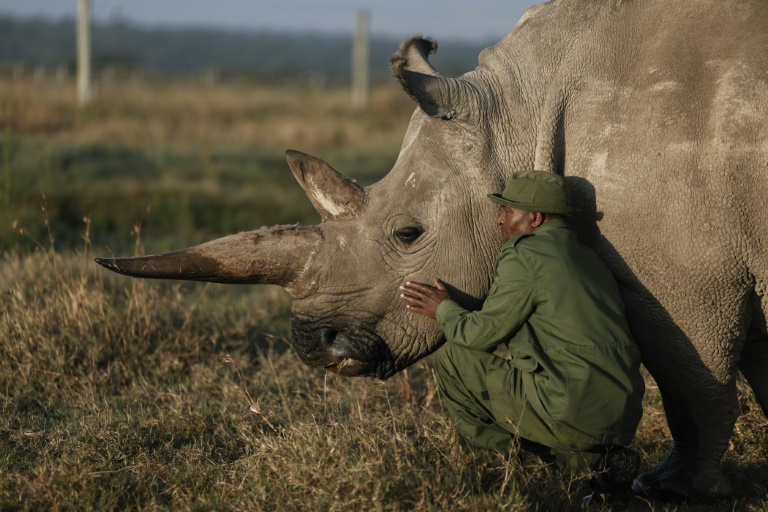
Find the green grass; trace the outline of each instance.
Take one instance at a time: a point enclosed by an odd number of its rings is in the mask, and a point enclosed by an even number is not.
[[[41,208],[45,207],[57,246],[68,249],[81,247],[85,218],[90,225],[90,237],[96,247],[125,250],[135,226],[145,226],[144,238],[151,242],[153,251],[166,250],[262,226],[297,222],[315,224],[320,220],[289,168],[282,153],[275,154],[244,150],[197,151],[174,148],[136,149],[116,144],[99,143],[81,146],[7,137],[3,149],[14,156],[8,166],[13,168],[13,197],[0,212],[0,249],[32,249],[37,241],[47,239],[47,228],[39,221]],[[347,154],[330,154],[335,166],[348,169],[362,184],[370,184],[385,174],[394,162],[394,155],[388,153]],[[19,227],[24,227],[30,236],[19,236]]]

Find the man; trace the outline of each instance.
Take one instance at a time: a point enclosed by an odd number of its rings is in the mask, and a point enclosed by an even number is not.
[[[577,211],[570,206],[570,190],[562,176],[542,171],[514,172],[501,195],[489,194],[490,200],[502,206],[498,219],[504,242],[496,263],[493,282],[481,310],[469,312],[454,301],[440,279],[435,287],[410,281],[400,288],[409,310],[437,319],[448,341],[436,354],[435,370],[450,415],[456,422],[459,433],[472,444],[506,453],[512,441],[549,459],[566,473],[598,469],[601,489],[609,492],[614,482],[628,486],[639,461],[636,453],[622,447],[631,442],[642,414],[643,379],[639,373],[639,354],[625,321],[623,305],[615,279],[595,253],[579,242],[563,218]],[[500,343],[508,347],[511,359],[492,354]]]

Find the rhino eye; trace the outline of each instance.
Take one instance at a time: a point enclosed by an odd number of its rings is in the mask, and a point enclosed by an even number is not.
[[[400,229],[395,232],[395,236],[401,241],[406,244],[410,244],[416,241],[421,235],[425,231],[420,227],[408,227],[406,228]]]

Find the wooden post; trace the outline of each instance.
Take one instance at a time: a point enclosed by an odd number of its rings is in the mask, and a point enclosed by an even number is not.
[[[369,99],[369,52],[368,29],[368,10],[360,10],[357,14],[357,26],[353,45],[352,66],[352,102],[354,110],[363,110],[368,107]]]
[[[82,106],[87,105],[90,101],[92,96],[91,81],[91,58],[90,23],[90,0],[78,0],[77,44],[77,94],[78,104]]]

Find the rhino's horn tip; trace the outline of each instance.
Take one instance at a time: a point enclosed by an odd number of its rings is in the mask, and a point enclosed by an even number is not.
[[[115,270],[118,268],[112,263],[114,259],[110,258],[94,258],[94,261],[101,266],[110,270]]]
[[[291,149],[287,149],[285,152],[285,156],[290,159],[296,160],[300,159],[305,156],[307,156],[305,154],[299,151]]]

